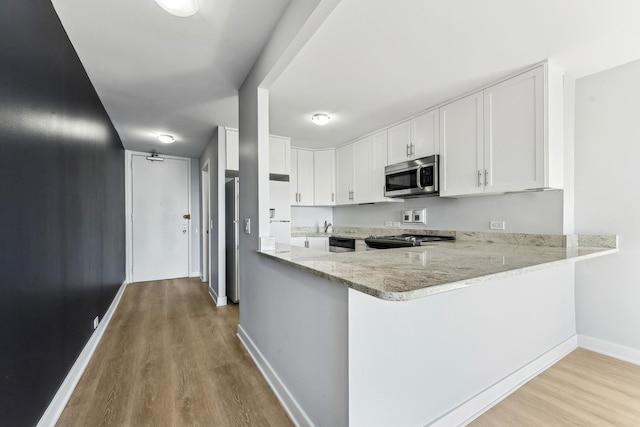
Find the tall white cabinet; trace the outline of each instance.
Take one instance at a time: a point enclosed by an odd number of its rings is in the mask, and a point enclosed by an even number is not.
[[[349,144],[336,149],[336,182],[337,204],[343,205],[353,203],[354,179],[354,144]]]
[[[290,159],[291,163],[290,170],[290,197],[292,205],[301,206],[314,206],[314,162],[313,151],[302,149],[292,148],[290,151]]]
[[[336,188],[335,184],[336,180],[335,153],[335,149],[329,149],[325,150],[316,150],[313,152],[314,160],[314,201],[316,206],[330,206],[335,205],[336,199]]]

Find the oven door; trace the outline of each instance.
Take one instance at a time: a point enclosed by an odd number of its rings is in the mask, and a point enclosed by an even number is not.
[[[385,197],[414,197],[434,195],[438,194],[438,168],[437,156],[432,156],[424,158],[385,167]]]

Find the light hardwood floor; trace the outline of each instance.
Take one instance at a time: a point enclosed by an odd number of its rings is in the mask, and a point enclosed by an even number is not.
[[[533,379],[469,425],[473,427],[503,427],[578,426],[640,426],[640,366],[624,362],[582,349],[577,349],[556,364]]]
[[[131,284],[126,288],[119,306],[96,351],[58,422],[57,426],[291,426],[291,422],[236,335],[239,314],[237,306],[215,307],[207,293],[207,286],[197,279],[179,279]]]

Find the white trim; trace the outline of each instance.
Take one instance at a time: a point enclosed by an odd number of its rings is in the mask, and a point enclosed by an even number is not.
[[[507,397],[533,378],[554,364],[576,348],[578,344],[578,339],[576,334],[569,338],[490,387],[465,402],[429,425],[432,426],[444,427],[455,426],[463,426],[468,424],[475,419]]]
[[[248,352],[272,390],[281,403],[292,420],[298,426],[315,426],[296,400],[291,392],[290,392],[266,359],[248,335],[241,325],[238,325],[238,337]]]
[[[218,296],[214,289],[210,286],[209,287],[209,294],[213,301],[216,306],[224,306],[228,304],[228,301],[226,296],[222,297],[218,297]]]
[[[57,392],[39,421],[36,427],[54,426],[57,422],[68,402],[77,384],[85,370],[99,343],[120,301],[128,282],[125,280],[122,284],[112,302],[98,326],[91,336],[70,370]]]
[[[189,277],[192,278],[200,278],[201,276],[201,275],[200,271],[195,271],[191,272]]]
[[[624,361],[638,365],[640,365],[640,350],[614,343],[585,335],[578,335],[578,346],[585,349],[618,359]]]
[[[132,158],[134,155],[139,156],[149,156],[153,153],[125,150],[125,242],[126,280],[129,284],[133,282],[133,257],[132,224],[131,215],[132,217],[133,196],[132,183]],[[191,189],[192,159],[187,157],[174,156],[161,154],[163,158],[188,161],[188,174],[187,178],[188,190],[188,209],[190,215],[192,206]],[[188,223],[188,269],[191,270],[192,250],[191,246],[192,242],[192,223],[191,219]]]
[[[200,252],[203,265],[205,261],[205,245],[206,247],[206,268],[202,265],[202,278],[204,282],[209,281],[211,274],[211,208],[211,174],[210,161],[208,158],[200,169],[201,195],[200,193],[201,207],[201,250]],[[205,185],[204,177],[206,173],[207,181]],[[207,203],[204,202],[206,198]]]

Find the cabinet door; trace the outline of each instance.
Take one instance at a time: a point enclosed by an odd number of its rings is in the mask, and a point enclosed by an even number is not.
[[[305,243],[307,239],[306,237],[291,237],[290,241],[290,245],[293,246],[306,247]]]
[[[388,129],[388,165],[397,163],[409,160],[411,132],[411,121],[407,121],[389,128]]]
[[[330,206],[335,204],[335,150],[331,149],[332,150],[318,150],[314,152],[314,195],[315,205],[319,205]]]
[[[411,120],[411,133],[410,148],[411,158],[419,158],[436,154],[439,154],[439,110],[435,109]]]
[[[478,92],[444,106],[440,108],[440,196],[472,195],[484,192],[483,155],[483,92]]]
[[[290,197],[291,205],[298,205],[298,181],[297,177],[298,173],[298,150],[294,148],[291,148],[290,153]]]
[[[372,201],[385,201],[384,192],[385,181],[384,170],[387,163],[387,133],[386,130],[372,135],[372,156],[371,183]]]
[[[349,204],[353,203],[351,199],[354,181],[354,144],[350,144],[336,149],[336,196],[337,204]]]
[[[271,174],[290,175],[290,141],[288,138],[284,138],[271,136],[269,140],[270,142],[269,152],[270,164],[269,171]]]
[[[484,143],[485,147],[484,166],[487,176],[486,192],[506,192],[544,187],[544,69],[539,67],[484,90]]]
[[[226,139],[226,169],[230,170],[239,171],[239,131],[227,129],[225,133]]]
[[[354,188],[353,201],[356,203],[368,203],[373,201],[372,184],[373,175],[372,171],[373,167],[372,160],[372,137],[368,137],[354,142]]]
[[[308,247],[312,249],[320,250],[324,251],[328,251],[328,237],[307,237],[307,241],[309,242]]]
[[[305,206],[314,206],[314,162],[313,151],[299,149],[297,155],[297,167],[298,205]]]

